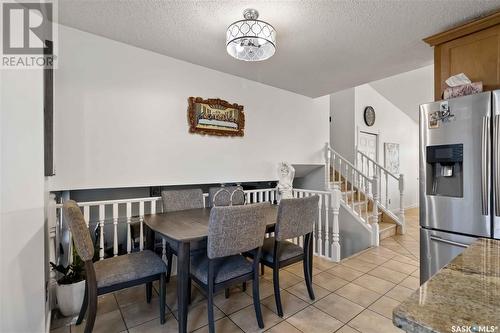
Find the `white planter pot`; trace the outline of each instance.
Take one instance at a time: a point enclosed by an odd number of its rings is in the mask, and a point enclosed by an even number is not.
[[[71,316],[79,313],[83,302],[85,291],[85,281],[81,281],[73,284],[63,285],[57,285],[56,291],[56,295],[59,308],[61,312],[64,316]]]

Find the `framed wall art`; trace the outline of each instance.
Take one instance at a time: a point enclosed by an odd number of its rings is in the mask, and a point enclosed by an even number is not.
[[[400,171],[399,172],[400,167],[399,152],[399,144],[395,143],[384,143],[384,164],[385,168],[389,170],[392,174],[399,175]]]
[[[235,103],[232,104],[224,100],[218,99],[204,99],[200,97],[189,97],[188,115],[189,129],[189,133],[197,133],[205,135],[228,136],[244,136],[245,116],[243,110],[243,106]]]

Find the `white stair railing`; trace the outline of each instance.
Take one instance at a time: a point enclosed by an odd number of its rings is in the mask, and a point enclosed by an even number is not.
[[[398,222],[404,229],[404,174],[395,175],[376,161],[364,153],[356,149],[356,168],[360,170],[365,175],[369,177],[377,176],[379,180],[378,187],[378,191],[379,197],[378,204],[380,208]],[[399,201],[399,207],[395,208],[393,202]]]

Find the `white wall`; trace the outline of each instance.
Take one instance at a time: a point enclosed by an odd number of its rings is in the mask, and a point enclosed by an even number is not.
[[[330,95],[330,114],[331,118],[330,127],[330,146],[345,158],[351,161],[354,161],[355,149],[355,140],[356,136],[353,130],[355,127],[355,114],[354,110],[355,92],[354,88],[350,88]]]
[[[293,163],[323,163],[323,148],[329,134],[328,124],[329,96],[313,99],[188,63],[80,31],[60,26],[59,68],[55,73],[55,158],[56,176],[51,178],[51,190],[160,185],[266,180],[276,179],[276,164],[284,160]],[[218,97],[245,106],[245,134],[243,138],[218,137],[189,134],[187,120],[187,99],[191,96],[210,98]],[[241,63],[242,66],[260,66],[253,63]]]
[[[0,175],[0,332],[45,332],[45,270],[44,247],[44,187],[43,164],[43,112],[42,75],[41,70],[0,70],[1,97],[0,128],[0,150],[1,154]]]
[[[419,157],[418,152],[419,143],[418,124],[375,90],[369,83],[355,88],[355,116],[356,126],[358,130],[376,133],[379,135],[379,163],[384,165],[384,143],[398,143],[400,152],[400,173],[404,174],[405,180],[405,188],[404,207],[414,207],[418,205],[418,161]],[[369,105],[375,109],[376,115],[376,120],[374,125],[370,127],[365,125],[363,115],[365,107]],[[398,191],[396,183],[389,189],[392,194],[393,201],[399,200],[397,195]],[[391,209],[399,207],[399,202],[393,202]],[[414,108],[418,108],[417,104]]]

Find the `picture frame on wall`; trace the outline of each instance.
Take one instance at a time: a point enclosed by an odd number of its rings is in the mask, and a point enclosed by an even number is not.
[[[400,175],[400,165],[399,148],[399,144],[395,143],[384,143],[384,167],[392,173],[396,175]]]
[[[245,116],[243,109],[244,107],[235,103],[230,103],[224,100],[216,98],[212,99],[204,99],[200,97],[189,97],[188,102],[188,112],[189,132],[205,135],[228,136],[244,136]]]

